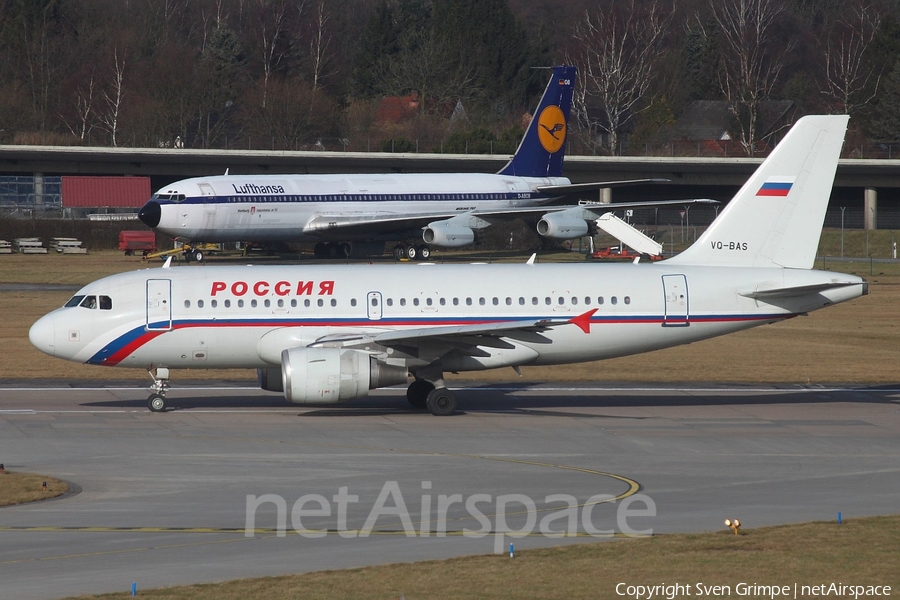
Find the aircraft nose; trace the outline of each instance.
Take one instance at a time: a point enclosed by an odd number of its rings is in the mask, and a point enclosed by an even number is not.
[[[158,201],[150,200],[138,211],[138,217],[143,223],[152,228],[156,228],[159,224],[161,219],[161,207]]]
[[[29,339],[33,346],[45,353],[51,356],[56,356],[55,337],[55,324],[53,318],[48,315],[41,318],[33,324],[29,331]]]

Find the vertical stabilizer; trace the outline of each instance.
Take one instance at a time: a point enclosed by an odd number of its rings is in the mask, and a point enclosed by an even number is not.
[[[572,66],[558,66],[553,68],[553,74],[522,140],[514,156],[498,174],[525,177],[561,177],[566,143],[567,128],[576,76],[576,68]]]
[[[718,217],[690,248],[665,262],[672,264],[727,266],[813,268],[820,236],[849,117],[845,115],[807,116],[799,120],[724,209]]]

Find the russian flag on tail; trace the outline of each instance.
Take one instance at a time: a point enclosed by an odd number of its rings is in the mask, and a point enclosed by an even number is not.
[[[785,177],[774,176],[767,178],[755,195],[758,197],[787,197],[795,180],[795,177]]]

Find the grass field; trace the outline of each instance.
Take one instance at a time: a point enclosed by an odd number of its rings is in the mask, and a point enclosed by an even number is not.
[[[37,474],[5,471],[0,473],[0,507],[46,499],[60,496],[68,491],[68,484],[58,479]],[[47,482],[47,488],[43,487],[43,482]]]
[[[900,591],[900,517],[880,517],[852,520],[841,525],[834,523],[815,523],[745,530],[737,537],[726,531],[700,534],[679,534],[587,544],[521,552],[511,559],[507,556],[480,556],[304,574],[154,590],[138,590],[139,598],[178,600],[214,600],[288,598],[418,599],[422,598],[463,599],[577,598],[608,599],[627,597],[616,593],[616,584],[638,585],[691,584],[690,593],[678,597],[701,596],[696,584],[730,586],[730,596],[746,598],[772,597],[765,593],[740,594],[739,583],[778,586],[798,586],[836,583],[867,586],[891,586],[891,596]],[[130,592],[89,597],[105,599],[130,598]]]

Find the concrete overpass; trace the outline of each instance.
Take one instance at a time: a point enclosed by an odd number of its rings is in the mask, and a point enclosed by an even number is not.
[[[0,175],[140,175],[150,177],[154,189],[181,178],[222,173],[228,168],[232,174],[435,172],[497,172],[506,162],[509,156],[408,153],[389,153],[168,149],[21,146],[0,146]],[[763,159],[744,158],[566,156],[565,173],[574,182],[659,177],[671,179],[669,184],[617,189],[617,199],[703,197],[727,200]],[[864,208],[867,228],[875,228],[879,195],[883,206],[900,208],[900,160],[844,159],[839,164],[832,201],[832,206],[859,206]]]

